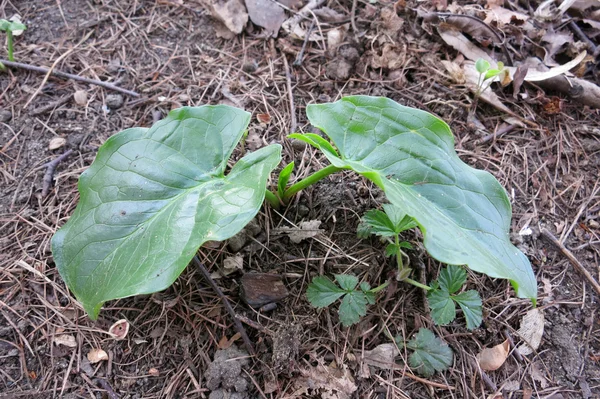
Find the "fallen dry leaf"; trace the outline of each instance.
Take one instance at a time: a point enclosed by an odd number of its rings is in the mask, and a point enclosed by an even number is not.
[[[77,344],[76,340],[74,336],[70,335],[62,334],[64,335],[58,335],[54,337],[54,343],[57,345],[61,345],[72,348],[76,348]]]
[[[551,62],[557,65],[553,59],[553,58],[562,48],[565,44],[573,42],[573,35],[568,32],[562,32],[547,31],[541,39],[542,43],[546,43],[546,53],[544,57],[544,62],[547,66]]]
[[[311,238],[317,235],[323,230],[318,229],[322,221],[316,220],[309,221],[304,221],[299,223],[298,228],[294,228],[284,227],[278,231],[288,235],[290,239],[293,243],[299,243],[306,239]]]
[[[248,21],[248,14],[242,0],[209,0],[209,7],[213,16],[224,24],[232,33],[239,34],[243,31]]]
[[[50,140],[48,147],[49,150],[54,150],[59,148],[63,146],[67,143],[67,140],[65,138],[61,137],[55,137]]]
[[[108,360],[108,355],[103,349],[97,348],[89,351],[87,355],[87,358],[91,364],[94,364],[104,360]]]
[[[225,258],[223,261],[223,267],[222,274],[223,276],[227,276],[237,271],[242,270],[243,270],[243,257],[238,255],[239,256],[234,256]]]
[[[299,396],[303,394],[311,394],[317,397],[332,399],[350,399],[352,395],[357,389],[354,379],[346,366],[338,366],[334,364],[329,366],[320,364],[315,367],[311,367],[307,369],[299,369],[301,376],[297,378],[295,384],[296,388],[293,397]]]
[[[530,66],[524,80],[532,82],[541,82],[566,73],[571,69],[575,67],[585,59],[587,53],[584,51],[572,60],[562,65],[548,69],[544,71],[536,70]],[[543,67],[540,60],[535,59],[529,59],[528,62]],[[511,76],[514,76],[516,69],[515,67],[506,67]]]
[[[81,106],[85,106],[87,103],[88,98],[87,96],[87,92],[83,90],[76,90],[73,96],[76,103]]]
[[[391,43],[385,43],[381,50],[381,55],[375,53],[372,58],[371,63],[372,68],[383,68],[391,70],[395,70],[403,67],[406,63],[406,53],[401,49],[395,45]]]
[[[347,14],[343,14],[328,7],[321,7],[321,8],[314,10],[314,14],[319,18],[319,20],[324,22],[339,23],[347,19]]]
[[[526,342],[518,347],[518,352],[522,355],[528,355],[534,352],[539,347],[544,331],[544,317],[543,313],[538,307],[527,312],[521,321],[521,325],[518,331],[519,336]]]
[[[482,370],[489,371],[497,370],[499,368],[503,365],[507,358],[510,350],[510,344],[508,340],[506,340],[502,343],[497,345],[492,348],[486,348],[481,351],[477,356],[477,360]]]
[[[109,329],[108,332],[114,339],[119,340],[123,340],[127,336],[129,329],[130,326],[127,320],[123,319],[121,319],[113,324]]]
[[[533,29],[533,25],[529,24],[529,17],[525,14],[518,12],[509,10],[505,8],[501,7],[493,7],[486,11],[486,17],[484,21],[485,23],[490,24],[495,23],[498,28],[501,28],[505,25],[516,25],[526,30]],[[529,26],[524,26],[527,24]]]
[[[489,62],[492,69],[497,67],[497,63],[482,49],[476,45],[460,32],[453,29],[443,29],[441,26],[438,30],[440,37],[449,45],[464,55],[468,59],[474,62],[481,58]]]
[[[148,372],[149,375],[156,377],[158,377],[160,374],[159,370],[156,368],[150,368]]]
[[[257,114],[257,120],[261,123],[267,124],[270,123],[271,119],[271,118],[270,114],[266,113],[260,113],[262,114]]]
[[[372,350],[364,352],[362,360],[367,365],[382,369],[390,369],[394,367],[395,363],[394,361],[395,357],[399,355],[398,347],[393,343],[387,343],[379,345]]]
[[[277,2],[269,0],[245,0],[246,7],[251,21],[255,24],[265,29],[267,37],[276,37],[286,17],[284,10]]]

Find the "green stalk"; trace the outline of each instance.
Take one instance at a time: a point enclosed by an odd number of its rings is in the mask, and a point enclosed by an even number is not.
[[[412,285],[423,289],[427,291],[428,291],[432,290],[432,288],[426,285],[420,283],[416,281],[409,278],[405,278],[403,281]]]
[[[292,197],[300,191],[316,183],[322,179],[326,177],[339,171],[343,170],[343,168],[339,168],[332,165],[330,165],[312,174],[296,183],[287,189],[285,191],[282,199],[283,203],[287,204]]]
[[[13,49],[13,35],[11,30],[10,29],[6,31],[7,37],[7,41],[8,57],[9,61],[10,61],[14,62]]]
[[[405,282],[428,291],[432,290],[432,288],[426,285],[420,283],[414,280],[407,277],[401,280],[401,281]],[[396,256],[398,266],[398,270],[399,276],[405,269],[405,268],[402,257],[402,253],[400,249],[399,249],[399,253]],[[395,245],[399,248],[399,236],[397,233],[395,236]]]
[[[279,198],[272,192],[267,189],[265,192],[265,199],[274,209],[278,209],[279,208],[281,204]]]
[[[389,284],[389,282],[385,282],[385,283],[381,285],[370,290],[369,291],[373,293],[376,293],[386,288]]]

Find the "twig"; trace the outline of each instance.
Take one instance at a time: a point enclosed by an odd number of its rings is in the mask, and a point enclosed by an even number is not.
[[[542,229],[541,234],[545,237],[561,251],[568,259],[577,271],[585,277],[596,292],[600,296],[600,286],[594,278],[575,257],[551,232],[546,229]]]
[[[46,113],[47,112],[68,102],[71,97],[71,95],[65,95],[59,99],[48,104],[44,106],[37,108],[29,113],[31,114],[29,115],[35,116]]]
[[[119,92],[135,97],[140,97],[140,94],[136,92],[121,88],[110,83],[84,77],[46,68],[23,63],[7,61],[0,58],[0,62],[6,66],[16,68],[47,74],[49,71],[52,75],[64,78],[71,79],[81,82],[92,84],[103,87],[107,89]]]
[[[314,28],[316,23],[314,19],[313,19],[305,37],[302,47],[300,51],[297,56],[296,60],[293,62],[293,66],[301,66],[302,64],[303,59],[305,50],[311,34]]]
[[[497,138],[501,137],[515,129],[517,126],[516,124],[512,124],[499,129],[499,130],[485,136],[482,139],[478,140],[477,144],[484,144]]]
[[[109,385],[107,381],[101,378],[96,378],[95,380],[107,393],[109,398],[112,399],[120,399],[120,395],[116,394],[112,387]]]
[[[516,349],[514,341],[508,329],[506,327],[503,331],[504,338],[508,339],[508,340],[510,344],[513,349],[511,353],[519,362],[523,362],[523,358],[519,351],[517,350]]]
[[[233,321],[234,325],[236,329],[240,334],[246,346],[248,351],[251,355],[255,355],[256,352],[243,326],[239,320],[229,301],[221,290],[211,277],[209,272],[197,256],[194,255],[193,262],[200,270],[204,277],[214,290],[220,298]]]
[[[588,48],[592,54],[595,54],[596,50],[596,46],[579,27],[573,20],[571,20],[568,25],[571,30],[578,36],[578,38],[587,44]]]
[[[294,133],[297,126],[297,122],[295,112],[295,108],[292,90],[291,76],[289,67],[287,59],[284,53],[283,55],[283,61],[285,69],[287,85],[289,102],[290,104],[291,120],[290,133]]]
[[[486,27],[488,31],[492,33],[502,47],[503,51],[507,61],[510,66],[514,65],[513,60],[506,46],[505,41],[497,32],[495,29],[479,18],[477,17],[465,14],[443,13],[434,13],[439,17],[447,19],[456,17],[457,18],[466,18],[475,21],[480,24]]]
[[[45,165],[47,168],[43,178],[42,192],[41,194],[42,198],[46,197],[50,190],[52,184],[53,178],[54,173],[56,168],[60,162],[68,157],[74,150],[70,149],[52,161]]]
[[[357,29],[356,22],[355,18],[358,0],[353,0],[352,5],[350,17],[351,21],[351,25],[355,36],[358,35],[358,31]]]

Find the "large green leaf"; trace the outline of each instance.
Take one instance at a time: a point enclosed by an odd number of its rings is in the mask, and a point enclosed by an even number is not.
[[[103,303],[108,300],[160,291],[172,284],[193,257],[200,245],[209,240],[224,240],[236,234],[256,215],[264,199],[267,177],[280,161],[281,146],[272,145],[245,156],[225,175],[228,160],[249,122],[250,114],[235,108],[221,105],[178,109],[149,129],[138,128],[128,129],[113,136],[101,147],[93,164],[81,175],[79,183],[80,201],[69,221],[52,238],[53,255],[61,276],[92,318],[96,318]]]
[[[509,242],[511,206],[506,192],[495,178],[487,172],[474,169],[460,160],[455,151],[453,135],[446,123],[426,112],[402,106],[389,99],[364,96],[351,96],[334,103],[307,106],[307,114],[310,122],[330,137],[339,152],[339,156],[327,146],[312,138],[305,140],[321,149],[333,165],[340,168],[352,169],[373,181],[382,189],[391,202],[417,221],[424,235],[424,244],[431,256],[445,263],[458,265],[466,264],[473,270],[484,273],[492,277],[509,279],[520,297],[536,298],[537,290],[535,278],[528,258]],[[303,135],[292,135],[297,138],[303,139]]]

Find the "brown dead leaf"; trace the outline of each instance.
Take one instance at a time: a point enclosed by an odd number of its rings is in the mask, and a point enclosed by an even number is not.
[[[404,19],[399,16],[393,8],[388,7],[382,9],[380,13],[381,25],[381,30],[383,34],[395,38],[401,30],[404,23]]]
[[[321,7],[321,8],[314,10],[314,14],[318,17],[320,21],[334,23],[338,23],[345,20],[349,17],[345,14],[340,13],[328,7]]]
[[[121,340],[125,339],[128,333],[130,325],[129,324],[127,320],[123,319],[121,319],[113,324],[108,330],[108,334],[112,336],[113,338],[117,340]]]
[[[571,33],[560,31],[562,32],[547,31],[541,39],[542,43],[546,43],[546,53],[544,59],[544,63],[547,65],[557,65],[553,58],[562,48],[565,44],[573,42],[573,36]]]
[[[508,340],[506,340],[502,343],[497,345],[492,348],[486,348],[481,351],[477,356],[477,360],[482,370],[488,371],[492,371],[496,370],[502,366],[506,360],[508,356],[510,349],[510,344]]]
[[[270,0],[245,0],[246,6],[250,20],[255,24],[265,29],[266,36],[271,37],[277,37],[279,31],[286,17],[284,9],[275,2]]]
[[[544,389],[548,387],[548,381],[540,369],[540,367],[539,363],[535,362],[534,361],[529,369],[530,370],[530,374],[533,379],[534,380],[539,382],[542,389]]]
[[[108,360],[108,355],[104,350],[99,348],[95,348],[95,349],[90,350],[87,355],[87,358],[91,364],[94,364],[104,360]]]
[[[521,355],[525,356],[531,354],[539,347],[544,331],[544,314],[538,307],[527,312],[521,321],[521,325],[518,331],[519,336],[526,342],[521,345],[517,349]]]
[[[464,71],[461,65],[455,62],[446,60],[442,60],[441,62],[449,74],[450,77],[454,83],[459,84],[464,84],[466,80],[465,81]]]
[[[154,377],[158,377],[160,375],[160,371],[156,368],[153,367],[148,370],[148,374]]]
[[[406,56],[403,50],[397,46],[391,43],[385,43],[381,50],[381,55],[377,54],[374,54],[371,60],[371,64],[372,68],[383,68],[391,70],[395,70],[403,67],[405,63]]]
[[[71,335],[61,334],[63,335],[58,335],[54,337],[54,343],[57,345],[62,345],[71,348],[75,348],[77,347],[77,343],[75,337]]]
[[[393,343],[387,343],[379,345],[372,350],[364,352],[362,359],[365,364],[378,368],[383,369],[392,369],[395,363],[394,361],[395,357],[399,355],[398,347]]]
[[[514,25],[522,27],[526,30],[533,29],[533,25],[525,26],[529,21],[529,17],[525,14],[507,9],[502,7],[492,7],[488,10],[486,10],[486,17],[484,22],[488,24],[495,24],[499,29],[506,25]]]
[[[311,394],[319,397],[331,399],[350,399],[352,395],[357,389],[354,379],[347,367],[343,365],[340,367],[335,364],[327,366],[321,363],[315,367],[310,367],[306,369],[299,369],[301,376],[297,378],[295,384],[296,390],[292,396],[306,394]]]
[[[223,266],[222,275],[227,276],[237,271],[243,270],[243,256],[236,256],[228,257],[223,260]]]
[[[271,118],[270,114],[266,113],[260,113],[262,114],[257,114],[257,118],[258,122],[266,124],[270,123],[271,119]]]
[[[517,67],[513,75],[513,99],[517,99],[518,94],[523,83],[528,71],[528,66],[523,64]]]
[[[50,140],[48,147],[49,150],[54,150],[59,148],[63,146],[67,143],[67,140],[65,138],[61,137],[55,137]]]
[[[455,29],[451,29],[446,25],[440,25],[438,32],[441,38],[449,45],[464,55],[468,59],[475,62],[481,58],[487,60],[493,69],[497,66],[496,62],[482,49],[476,45],[460,32]]]
[[[248,14],[242,0],[209,0],[209,7],[213,16],[224,24],[228,29],[230,31],[235,34],[240,34],[245,27],[248,21]]]

